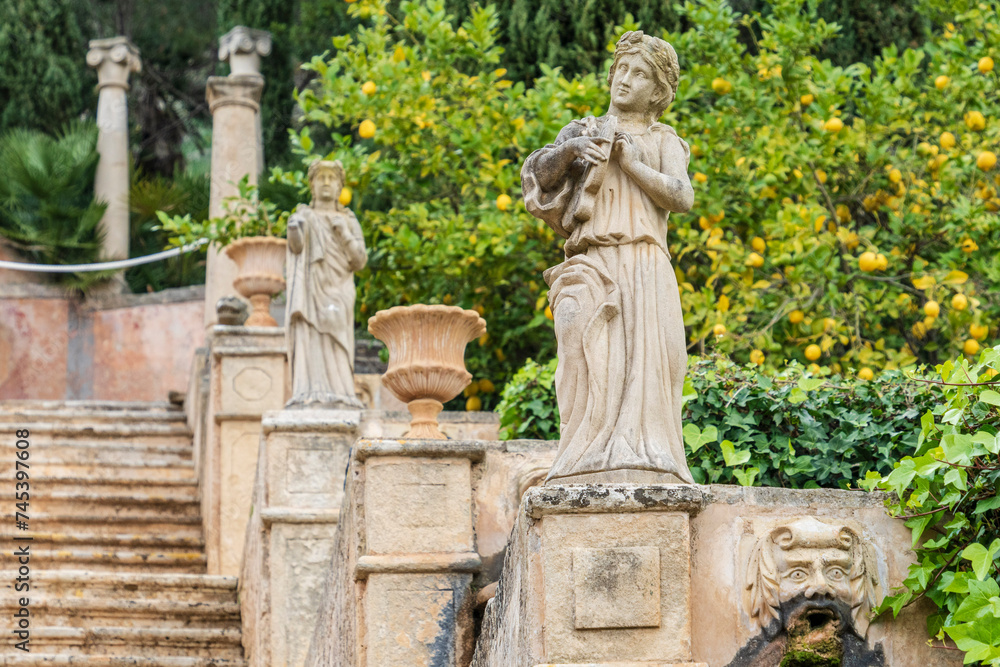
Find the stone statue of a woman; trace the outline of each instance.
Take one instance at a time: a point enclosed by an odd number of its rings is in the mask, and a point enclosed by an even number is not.
[[[608,80],[612,92],[607,115],[573,121],[562,129],[554,143],[532,153],[521,171],[526,208],[565,238],[565,261],[545,272],[558,342],[557,398],[561,415],[561,448],[547,479],[559,482],[646,482],[693,481],[686,462],[681,425],[682,391],[687,359],[681,302],[666,242],[669,212],[686,212],[693,206],[693,191],[687,173],[690,149],[672,128],[657,121],[675,96],[680,72],[675,51],[666,41],[636,31],[625,33],[618,42]]]
[[[311,205],[300,205],[289,218],[287,233],[287,292],[286,320],[292,396],[286,407],[362,407],[355,395],[353,375],[355,286],[353,273],[366,266],[367,256],[362,230],[353,212],[340,204],[339,199],[344,183],[344,171],[340,162],[317,161],[310,166],[308,174],[312,196]]]

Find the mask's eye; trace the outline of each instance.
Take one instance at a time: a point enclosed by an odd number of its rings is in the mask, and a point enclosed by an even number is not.
[[[789,572],[786,576],[787,578],[796,583],[799,583],[804,581],[808,578],[808,574],[805,570],[801,569],[796,569]]]
[[[828,580],[833,581],[839,581],[843,580],[846,576],[845,572],[842,568],[838,567],[832,567],[827,570],[825,574]]]
[[[639,78],[645,78],[646,76],[645,72],[642,71],[642,70],[638,70],[635,72],[635,76]]]

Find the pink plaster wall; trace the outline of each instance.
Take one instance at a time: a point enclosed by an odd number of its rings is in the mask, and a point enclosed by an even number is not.
[[[32,398],[37,399],[62,399],[66,396],[67,378],[68,302],[64,299],[13,298],[0,300],[0,399]]]
[[[153,401],[166,400],[169,390],[186,391],[194,350],[204,342],[204,305],[202,301],[128,307],[94,312],[93,335],[94,342],[93,389],[95,399]]]
[[[194,350],[204,342],[203,313],[203,291],[189,288],[179,295],[133,295],[89,302],[52,294],[0,296],[0,399],[80,399],[138,401],[166,401],[170,390],[186,391]]]

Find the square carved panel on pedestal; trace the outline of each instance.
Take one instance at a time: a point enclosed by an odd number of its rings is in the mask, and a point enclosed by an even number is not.
[[[660,623],[660,555],[657,546],[639,547],[577,548],[572,550],[572,561],[575,629],[585,629],[648,627],[658,627]]]
[[[473,550],[471,506],[471,467],[468,459],[430,459],[395,457],[370,458],[366,463],[365,498],[365,520],[368,552],[374,554],[450,552],[465,552]]]

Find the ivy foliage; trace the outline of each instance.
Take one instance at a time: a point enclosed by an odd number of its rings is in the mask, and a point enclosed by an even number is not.
[[[937,395],[926,382],[910,379],[898,371],[888,372],[877,381],[869,382],[835,376],[815,376],[795,363],[777,374],[766,374],[751,366],[739,366],[724,357],[691,359],[684,391],[683,431],[688,462],[696,482],[805,488],[847,488],[870,472],[888,473],[899,458],[916,453],[920,433],[919,418],[936,404]],[[498,408],[503,438],[558,439],[559,423],[554,386],[555,358],[545,364],[529,362],[515,374],[502,393]]]
[[[995,378],[1000,372],[1000,346],[984,350],[975,362],[965,359],[940,365],[932,409],[923,414],[915,453],[901,459],[890,473],[869,472],[862,486],[891,492],[887,505],[890,513],[904,519],[911,530],[917,562],[910,566],[903,589],[886,598],[877,611],[898,614],[902,608],[926,597],[938,607],[928,619],[928,633],[940,640],[951,639],[965,654],[965,662],[1000,666],[1000,593],[998,563],[1000,556],[1000,393]]]

